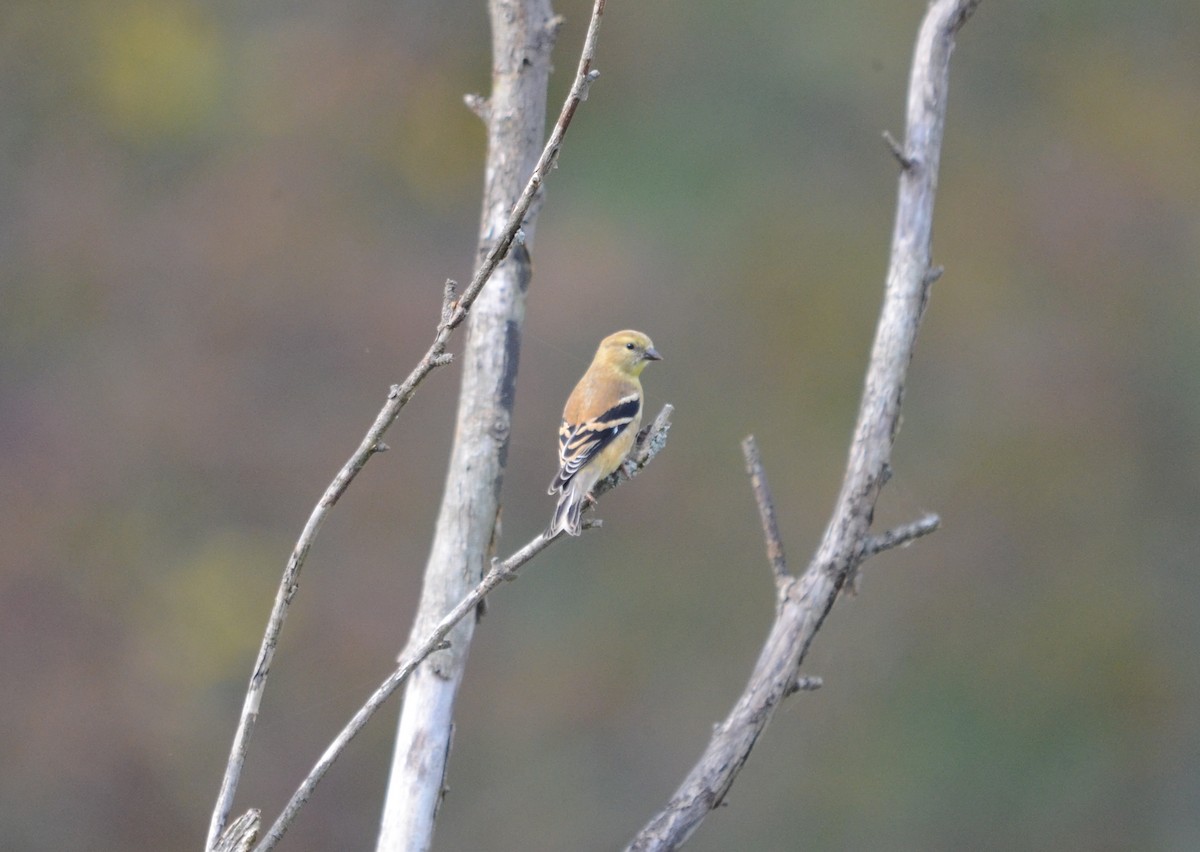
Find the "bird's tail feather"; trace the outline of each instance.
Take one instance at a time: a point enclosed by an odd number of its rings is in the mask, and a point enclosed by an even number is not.
[[[587,493],[576,494],[576,488],[569,486],[560,494],[548,533],[552,537],[560,531],[564,531],[573,536],[579,536],[581,532],[581,514],[587,499]]]

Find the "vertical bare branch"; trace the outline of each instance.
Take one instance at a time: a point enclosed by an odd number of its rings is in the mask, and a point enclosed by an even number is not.
[[[410,642],[424,635],[482,578],[498,515],[498,499],[507,453],[526,292],[530,278],[529,254],[519,250],[497,268],[494,283],[481,294],[471,314],[454,444],[421,598]],[[551,50],[561,21],[552,14],[549,0],[488,0],[493,39],[493,89],[486,106],[474,100],[476,112],[487,119],[488,153],[479,249],[489,257],[504,250],[496,241],[514,201],[528,200],[535,208],[524,220],[524,244],[532,244],[541,181],[555,160],[562,135],[597,74],[591,67],[604,0],[596,0],[577,74],[570,94],[541,157]],[[475,623],[466,618],[449,633],[450,648],[432,654],[409,678],[400,718],[377,849],[381,852],[422,852],[430,847],[450,743],[454,703],[464,670]]]
[[[885,294],[842,488],[820,546],[804,573],[779,583],[777,615],[747,685],[728,717],[716,727],[705,752],[663,809],[633,839],[627,850],[674,850],[692,834],[709,811],[720,804],[781,700],[796,689],[798,669],[835,599],[866,556],[883,548],[879,545],[907,540],[936,526],[935,519],[926,519],[892,536],[872,537],[869,531],[876,500],[889,475],[889,458],[898,426],[906,374],[932,278],[930,261],[933,207],[947,99],[949,62],[956,34],[980,0],[934,0],[926,14],[917,39],[908,94],[905,147],[895,152],[901,164],[897,209]]]

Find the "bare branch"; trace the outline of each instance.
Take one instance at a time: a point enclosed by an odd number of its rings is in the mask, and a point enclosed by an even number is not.
[[[916,163],[913,159],[909,158],[904,151],[903,147],[892,135],[889,131],[885,130],[882,134],[884,140],[892,154],[899,163],[902,169],[907,170],[915,167]]]
[[[334,477],[311,512],[287,562],[254,665],[205,842],[205,849],[211,849],[221,834],[231,810],[270,669],[288,609],[298,589],[301,570],[314,539],[331,509],[372,456],[386,448],[381,439],[422,382],[434,369],[452,362],[445,348],[453,332],[468,315],[470,308],[510,249],[559,152],[573,116],[591,81],[597,31],[605,0],[597,0],[581,56],[579,69],[555,127],[506,223],[461,297],[456,297],[454,281],[447,281],[441,319],[430,347],[406,379],[390,389],[387,399],[355,451]],[[557,18],[548,34],[551,38],[562,20]]]
[[[821,543],[804,574],[779,581],[777,614],[747,685],[727,718],[716,727],[706,750],[663,809],[633,839],[627,850],[673,850],[686,840],[711,810],[720,804],[780,702],[799,687],[798,671],[816,633],[841,592],[866,557],[931,530],[937,524],[929,518],[875,539],[868,532],[879,492],[890,473],[889,460],[898,425],[907,371],[931,281],[931,226],[948,86],[949,60],[956,34],[980,0],[934,0],[926,14],[917,40],[908,95],[905,153],[910,165],[902,170],[885,293],[842,487]],[[768,552],[773,547],[768,523]]]
[[[549,171],[554,168],[566,133],[580,103],[586,99],[589,87],[600,72],[592,70],[599,27],[607,0],[595,0],[576,75],[552,132],[522,193],[515,204],[504,228],[476,272],[445,327],[453,328],[461,323],[470,307],[498,264],[506,256],[542,186]],[[549,37],[553,38],[562,23],[561,16],[552,19]]]
[[[410,638],[423,637],[483,576],[491,559],[508,448],[526,294],[532,274],[527,247],[533,241],[542,198],[542,181],[556,162],[564,135],[592,79],[592,64],[604,1],[596,1],[569,96],[543,148],[550,52],[562,19],[553,15],[549,0],[488,0],[493,52],[488,149],[479,244],[486,268],[510,251],[510,260],[497,270],[501,280],[484,292],[472,311],[467,345],[462,353],[463,375],[450,460]],[[451,648],[430,657],[408,680],[399,717],[376,852],[429,852],[442,795],[457,695],[466,667],[475,622],[467,618],[450,633]],[[478,287],[475,279],[464,290],[460,305],[470,305]]]
[[[637,436],[634,449],[618,470],[599,482],[592,490],[593,496],[598,498],[625,479],[633,479],[665,446],[671,425],[670,419],[675,409],[671,404],[665,404],[650,426],[642,428]]]
[[[916,539],[936,531],[940,525],[940,518],[935,514],[928,514],[916,521],[891,529],[880,535],[871,535],[866,538],[862,558],[865,559],[892,548],[906,546]]]
[[[490,121],[490,105],[487,98],[477,93],[469,93],[464,96],[464,103],[470,110],[486,124]]]
[[[800,691],[815,691],[821,688],[824,684],[822,678],[815,676],[798,676],[785,693],[785,697]]]
[[[758,508],[765,538],[768,557],[777,583],[787,576],[786,556],[777,523],[773,498],[765,475],[756,441],[752,435],[743,439],[742,446],[747,470]]]
[[[455,626],[478,607],[499,584],[516,579],[521,568],[553,543],[565,535],[562,531],[552,537],[541,533],[503,561],[495,560],[480,582],[450,610],[424,638],[410,645],[402,654],[395,670],[380,685],[327,748],[293,795],[255,852],[267,852],[277,844],[330,766],[379,708],[409,676],[415,668],[431,654],[447,647],[446,637]],[[631,455],[633,475],[645,467],[664,446],[673,408],[667,404]],[[620,484],[627,476],[611,476],[597,485],[593,493],[598,497]]]
[[[215,846],[213,852],[248,852],[258,837],[261,823],[261,811],[257,809],[252,809],[233,820],[221,836]]]

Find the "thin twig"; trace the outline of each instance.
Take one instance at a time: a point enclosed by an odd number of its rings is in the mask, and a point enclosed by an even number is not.
[[[899,421],[906,376],[929,288],[932,216],[948,89],[949,62],[955,35],[980,0],[936,0],[929,7],[918,35],[908,93],[906,124],[907,156],[912,165],[902,170],[885,293],[842,487],[821,543],[804,573],[777,583],[778,603],[775,619],[746,686],[726,719],[717,725],[704,752],[665,806],[634,838],[626,852],[676,849],[693,833],[709,812],[721,803],[781,701],[799,686],[798,671],[814,638],[839,595],[866,556],[884,549],[878,545],[894,541],[887,535],[871,538],[870,527],[879,493],[890,472],[889,460]],[[928,518],[894,532],[895,543],[911,539],[935,526]]]
[[[824,686],[823,679],[817,676],[798,676],[789,687],[785,695],[790,695],[802,691],[815,691]]]
[[[298,589],[301,570],[312,543],[331,509],[372,456],[384,449],[382,438],[421,383],[436,368],[450,363],[450,355],[444,351],[451,334],[467,316],[473,303],[509,250],[558,155],[573,116],[598,72],[592,70],[598,26],[606,0],[596,0],[576,75],[557,122],[528,181],[499,236],[460,297],[456,296],[454,282],[447,282],[440,321],[432,344],[405,381],[390,388],[388,397],[356,450],[335,476],[311,512],[285,567],[249,682],[227,764],[211,818],[204,849],[211,849],[221,834],[231,810],[273,658],[288,609]]]
[[[560,531],[553,536],[541,533],[503,561],[495,560],[480,582],[450,610],[424,638],[406,649],[394,671],[383,681],[330,744],[295,792],[267,834],[253,852],[267,852],[277,844],[330,766],[378,709],[408,677],[415,668],[433,652],[445,647],[445,638],[457,623],[475,610],[491,591],[503,582],[516,579],[521,568],[553,543],[563,537],[564,533]],[[610,476],[597,485],[593,492],[597,498],[642,470],[664,446],[673,407],[666,405],[635,449],[627,473]]]
[[[919,538],[927,535],[937,530],[940,525],[940,518],[935,514],[928,514],[918,520],[893,528],[880,535],[872,535],[867,537],[862,556],[864,560],[887,550],[906,545]]]
[[[763,529],[768,558],[777,582],[788,575],[786,559],[781,536],[778,528],[773,498],[768,484],[755,437],[751,435],[743,439],[742,446],[747,472],[750,478]]]
[[[902,169],[907,170],[914,168],[916,164],[915,160],[906,155],[902,144],[893,137],[890,131],[884,130],[882,136],[891,153],[899,163]]]
[[[586,99],[590,85],[600,74],[592,68],[598,31],[607,0],[596,0],[589,23],[576,74],[559,116],[533,171],[504,228],[472,279],[445,325],[452,328],[461,323],[471,305],[499,262],[504,259],[523,224],[525,217],[538,194],[548,173],[554,168],[566,133],[580,103]]]

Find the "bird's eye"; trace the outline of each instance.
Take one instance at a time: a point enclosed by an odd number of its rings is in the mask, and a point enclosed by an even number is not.
[[[628,342],[625,347],[626,349],[631,351],[635,349],[635,344],[632,342]]]

